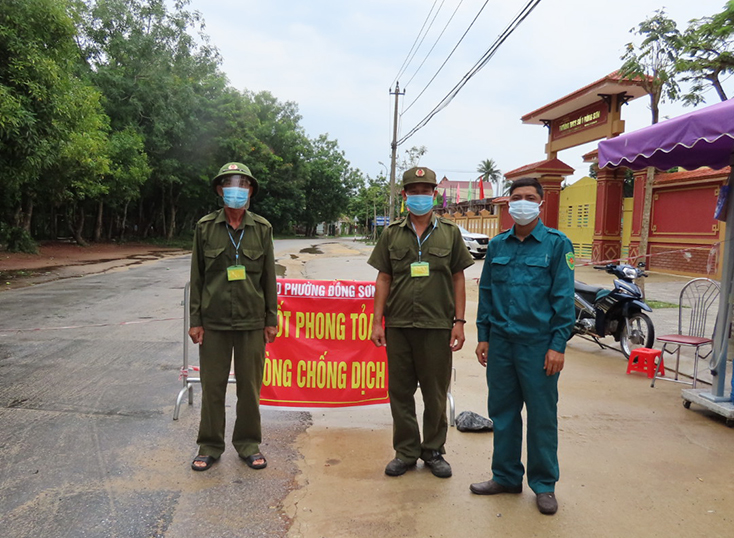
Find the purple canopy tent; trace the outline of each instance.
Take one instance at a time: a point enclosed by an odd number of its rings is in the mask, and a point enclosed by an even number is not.
[[[677,166],[690,170],[705,166],[720,170],[730,164],[731,155],[734,150],[734,99],[730,99],[648,127],[604,141],[599,142],[599,166],[625,167],[635,170],[645,169],[648,165],[664,171]]]
[[[721,219],[727,222],[723,253],[721,296],[715,334],[714,358],[716,362],[713,370],[714,382],[710,394],[702,394],[700,390],[689,389],[682,392],[686,402],[696,401],[726,416],[728,421],[734,420],[734,389],[729,397],[724,397],[724,382],[726,374],[727,354],[734,271],[734,257],[731,252],[734,247],[734,99],[730,99],[639,130],[600,142],[598,148],[600,167],[625,167],[636,170],[652,167],[665,170],[678,166],[691,170],[704,166],[719,169],[731,164],[733,168],[728,180],[729,196]],[[725,406],[716,403],[728,401]]]

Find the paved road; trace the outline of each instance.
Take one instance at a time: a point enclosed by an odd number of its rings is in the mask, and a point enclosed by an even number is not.
[[[228,449],[220,463],[209,473],[194,474],[188,466],[196,450],[195,442],[199,405],[183,408],[179,422],[171,421],[174,399],[181,386],[177,379],[182,359],[182,291],[188,278],[189,257],[183,255],[121,271],[60,281],[0,294],[0,527],[1,536],[36,537],[251,536],[284,536],[289,524],[280,502],[296,483],[294,439],[309,425],[308,413],[263,410],[267,430],[263,450],[270,460],[267,476],[250,470]],[[14,332],[9,329],[33,329],[38,331]]]
[[[497,504],[467,496],[468,481],[486,478],[488,440],[451,432],[449,445],[457,476],[440,484],[423,472],[396,480],[385,479],[381,469],[391,456],[389,411],[383,406],[312,413],[263,409],[268,470],[259,473],[248,469],[230,449],[209,473],[194,473],[189,469],[198,422],[198,388],[194,406],[183,406],[179,422],[171,421],[182,354],[182,293],[189,272],[187,255],[104,274],[67,280],[0,293],[0,534],[4,536],[182,537],[317,536],[456,536],[482,536],[493,527],[500,535],[613,536],[615,529],[631,535],[635,520],[652,536],[654,528],[681,530],[680,513],[715,533],[728,525],[720,510],[734,499],[729,475],[718,473],[716,461],[732,461],[726,450],[729,431],[709,415],[681,410],[677,387],[667,383],[652,392],[646,380],[624,375],[624,363],[618,355],[579,340],[570,346],[562,413],[564,469],[569,469],[561,490],[562,511],[548,530],[524,497],[518,506],[504,499]],[[276,241],[276,256],[289,277],[372,280],[375,273],[365,262],[369,247],[357,242],[325,240]],[[483,412],[485,393],[481,369],[472,358],[473,341],[454,358],[460,374],[456,392],[459,409]],[[673,471],[664,462],[684,467],[683,483],[693,500],[665,498],[668,517],[657,514],[655,497]],[[670,294],[686,279],[661,279],[657,288],[652,277],[647,296],[658,299],[655,288]],[[678,421],[697,433],[679,442]],[[633,498],[641,490],[644,509],[638,519],[627,517],[642,508]],[[480,277],[481,260],[467,272],[468,280]],[[476,310],[476,288],[471,288],[468,317]],[[608,446],[631,448],[629,458]],[[611,284],[606,274],[588,283]],[[603,521],[609,531],[600,533],[594,521]]]

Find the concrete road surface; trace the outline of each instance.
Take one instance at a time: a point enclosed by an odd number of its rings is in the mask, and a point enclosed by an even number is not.
[[[469,483],[489,478],[492,435],[449,432],[446,455],[455,470],[452,479],[437,479],[421,466],[397,479],[383,475],[384,465],[392,458],[390,410],[385,406],[299,412],[263,408],[264,444],[269,463],[266,471],[251,471],[229,448],[216,466],[204,474],[191,471],[200,400],[197,387],[193,406],[184,405],[178,422],[171,421],[182,352],[181,300],[190,262],[186,256],[166,259],[125,270],[0,293],[0,535],[14,537],[79,536],[108,537],[338,537],[635,536],[730,536],[734,515],[734,432],[719,417],[694,406],[688,411],[681,406],[680,385],[660,382],[651,390],[647,377],[627,374],[623,355],[576,338],[571,341],[560,383],[560,452],[559,513],[551,518],[538,514],[531,491],[518,496],[478,497],[469,493]],[[276,241],[276,256],[286,276],[295,278],[372,280],[376,274],[365,262],[371,247],[353,240]],[[457,411],[470,410],[486,415],[485,372],[473,356],[477,331],[468,323],[466,348],[455,354]],[[654,275],[647,281],[649,299],[672,295],[687,279]],[[467,271],[469,320],[474,318],[481,261]],[[611,285],[611,278],[581,268],[586,282]],[[654,323],[668,323],[672,312],[654,312]]]

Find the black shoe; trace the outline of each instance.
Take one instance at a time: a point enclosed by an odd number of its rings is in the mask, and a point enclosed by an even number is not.
[[[444,459],[442,454],[435,452],[432,458],[424,459],[425,465],[429,467],[434,476],[441,478],[447,478],[452,476],[452,472],[450,464]]]
[[[551,515],[555,514],[558,509],[558,505],[557,501],[553,492],[548,492],[546,493],[541,493],[537,494],[536,500],[537,506],[539,510],[542,514]]]
[[[407,470],[408,470],[416,465],[416,462],[408,463],[403,461],[398,458],[395,458],[387,464],[385,470],[385,474],[389,476],[399,476],[405,474]]]
[[[478,495],[492,495],[506,493],[518,494],[522,492],[522,484],[517,486],[505,486],[498,483],[493,480],[489,480],[484,482],[470,484],[470,488],[471,492]]]

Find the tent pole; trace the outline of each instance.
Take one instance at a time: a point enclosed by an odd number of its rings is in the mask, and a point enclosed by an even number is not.
[[[726,212],[726,226],[724,242],[722,246],[722,257],[723,261],[718,313],[715,331],[714,351],[715,365],[714,377],[710,396],[705,393],[701,395],[715,401],[728,401],[731,397],[724,396],[726,374],[727,370],[727,356],[729,340],[729,328],[731,321],[730,317],[732,309],[732,292],[734,276],[734,262],[732,254],[734,250],[734,151],[731,160],[731,171],[727,183],[729,187],[728,198],[728,208]]]

